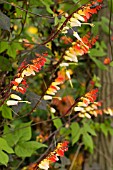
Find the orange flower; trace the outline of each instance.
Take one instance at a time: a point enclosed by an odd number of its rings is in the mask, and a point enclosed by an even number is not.
[[[54,151],[50,152],[45,159],[44,159],[36,166],[42,169],[47,170],[49,169],[50,163],[51,163],[55,162],[59,160],[58,157],[59,156],[64,156],[64,152],[68,150],[68,146],[69,142],[67,141],[63,141],[65,142],[59,143],[58,144]]]
[[[54,80],[56,81],[52,82],[48,89],[47,88],[46,95],[44,95],[44,100],[51,100],[53,95],[55,95],[56,94],[59,89],[60,91],[60,87],[57,85],[63,84],[63,83],[65,80],[65,76],[63,70],[62,70],[58,72],[58,77]]]
[[[94,102],[96,100],[97,96],[98,89],[94,89],[92,90],[84,95],[86,96],[84,97],[86,97],[91,101],[89,102]]]
[[[111,60],[109,57],[106,57],[104,60],[104,64],[106,65],[110,64]]]
[[[71,47],[67,50],[65,52],[64,59],[67,60],[75,62],[78,62],[78,56],[81,56],[87,53],[88,53],[89,48],[93,47],[91,46],[94,45],[98,37],[93,37],[90,41],[89,37],[90,39],[90,35],[88,32],[88,34],[81,38],[75,42],[73,43],[72,47]]]
[[[49,168],[49,160],[47,159],[43,159],[45,160],[41,161],[40,165],[39,163],[39,168],[46,170],[50,169]]]
[[[35,72],[39,72],[44,64],[45,64],[46,60],[43,56],[40,55],[40,58],[36,58],[31,61],[32,63],[33,64],[28,64],[24,61],[23,61],[18,69],[18,73],[15,79],[12,81],[11,82],[13,85],[12,89],[23,94],[25,93],[28,86],[26,82],[25,78],[32,75],[35,75]]]
[[[97,10],[100,10],[102,6],[101,7],[102,0],[96,0],[98,1],[93,1],[89,4],[87,4],[83,6],[77,11],[74,13],[70,19],[67,24],[69,25],[67,27],[66,25],[63,29],[63,32],[66,33],[67,33],[67,30],[71,27],[82,27],[80,26],[84,23],[82,22],[87,22],[88,19],[91,19],[89,18],[93,15],[91,14],[95,14],[99,11]],[[88,24],[91,26],[92,26],[92,24]]]

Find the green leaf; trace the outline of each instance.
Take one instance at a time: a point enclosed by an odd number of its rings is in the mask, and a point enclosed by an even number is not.
[[[55,24],[53,25],[58,25],[59,23],[59,19],[56,15],[55,18],[54,22]]]
[[[93,150],[94,147],[92,138],[88,133],[84,133],[82,137],[82,139],[86,149],[90,149],[89,150],[92,154]]]
[[[88,0],[81,0],[83,1],[79,1],[79,5],[82,6],[84,4],[88,3]],[[73,2],[78,4],[78,0],[73,0]]]
[[[29,142],[24,142],[18,143],[18,144],[15,148],[15,152],[17,156],[22,157],[29,157],[38,149],[43,147],[47,147],[47,146],[41,143],[34,141],[27,141]]]
[[[60,131],[61,136],[62,135],[65,134],[65,136],[68,136],[71,132],[72,131],[68,128],[62,127]]]
[[[9,146],[6,140],[2,138],[0,138],[0,150],[3,150],[7,152],[8,153],[14,153],[13,149]]]
[[[96,131],[100,131],[100,123],[96,122],[94,123],[94,127]]]
[[[83,128],[86,129],[84,130],[94,136],[97,136],[95,130],[92,128],[91,127],[88,123],[84,123],[84,124]]]
[[[103,32],[109,35],[109,26],[108,26],[104,23],[102,27]],[[110,36],[112,32],[111,31],[110,29]]]
[[[113,135],[113,128],[111,128],[113,127],[109,128],[109,132],[112,137]]]
[[[101,17],[102,23],[109,24],[109,19],[106,17],[103,16]]]
[[[16,43],[14,42],[10,44],[7,51],[7,54],[14,59],[16,58],[17,50],[23,50],[23,48],[20,43]]]
[[[30,127],[31,123],[32,122],[27,122],[29,123],[22,123],[15,128],[15,135],[18,136],[19,141],[27,141],[31,139],[31,125]]]
[[[101,23],[102,22],[92,22],[93,25],[94,23],[94,27],[92,27],[92,31],[93,35],[97,35],[99,32],[99,27]]]
[[[16,126],[15,128],[10,130],[8,126],[6,124],[4,127],[4,139],[6,139],[9,145],[12,146],[17,145],[18,141],[19,142],[27,141],[31,139],[31,125],[30,127],[31,122],[27,122],[29,123],[21,123],[21,124]]]
[[[113,61],[111,61],[109,65],[112,67],[113,67]]]
[[[87,1],[89,0],[83,0],[79,2],[83,5],[89,2]]]
[[[63,16],[61,16],[60,20],[57,15],[56,17],[55,15],[55,21],[54,19],[55,24],[53,25],[57,25],[61,26],[61,24],[67,19]]]
[[[3,105],[1,109],[2,109],[2,115],[3,117],[8,119],[12,119],[12,113],[11,108],[10,108],[5,105]]]
[[[41,0],[41,1],[46,7],[47,12],[51,13],[49,14],[53,14],[55,13],[51,10],[50,5],[53,5],[54,4],[52,0],[48,0],[44,1],[46,0]]]
[[[6,125],[4,125],[4,133],[3,137],[7,142],[9,145],[9,146],[13,147],[12,146],[16,145],[16,143],[17,143],[19,139],[17,135],[15,135],[15,134],[12,129],[12,132],[9,127]]]
[[[0,163],[6,166],[7,166],[7,164],[9,160],[9,158],[7,154],[0,150]]]
[[[102,57],[106,55],[106,54],[102,48],[100,49],[91,49],[89,55],[93,57]]]
[[[8,49],[8,42],[0,42],[0,53],[1,53],[7,49]]]
[[[12,69],[11,64],[9,60],[9,59],[6,58],[2,56],[0,56],[0,63],[3,63],[0,65],[0,69],[3,71],[11,71]]]
[[[95,83],[96,88],[97,87],[101,87],[101,84],[99,76],[98,78],[94,73],[93,79],[92,79]]]
[[[94,57],[91,57],[90,55],[90,57],[94,62],[97,66],[99,68],[102,70],[107,70],[107,67],[99,60]]]
[[[0,28],[4,30],[10,31],[10,18],[8,17],[0,11]]]
[[[30,4],[31,6],[36,7],[34,6],[38,7],[41,7],[42,5],[42,3],[41,2],[36,0],[32,0]],[[33,7],[33,9],[34,9],[34,8]]]
[[[81,130],[79,124],[76,122],[75,122],[71,124],[71,128],[72,140],[72,145],[74,145],[79,139],[81,135]]]
[[[107,46],[105,42],[103,41],[102,40],[100,46],[104,49],[106,50],[107,48]]]
[[[55,116],[53,115],[55,114],[52,114],[52,118],[53,120],[54,118],[53,123],[56,128],[57,129],[61,127],[62,127],[62,123],[61,119]]]
[[[77,3],[77,0],[73,0],[74,3]]]
[[[108,130],[107,126],[103,123],[101,123],[100,126],[101,131],[103,132],[106,137],[108,134]]]

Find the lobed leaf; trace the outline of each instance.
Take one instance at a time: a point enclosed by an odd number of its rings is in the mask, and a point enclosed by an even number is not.
[[[18,144],[15,148],[15,152],[17,156],[22,157],[29,157],[38,149],[43,147],[47,147],[47,146],[41,143],[34,141],[29,141],[27,142],[22,142],[18,143]]]
[[[3,105],[1,109],[2,111],[2,115],[3,117],[8,119],[12,119],[12,113],[11,108],[10,108],[5,105]]]
[[[75,122],[71,124],[71,129],[72,141],[72,145],[73,145],[80,139],[81,133],[81,129],[78,123],[76,122]]]

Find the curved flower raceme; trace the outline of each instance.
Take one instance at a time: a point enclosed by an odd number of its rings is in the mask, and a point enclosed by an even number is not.
[[[65,76],[64,72],[60,71],[59,70],[58,75],[54,82],[53,81],[47,90],[45,95],[44,96],[44,100],[51,100],[52,99],[52,95],[53,97],[57,92],[57,91],[61,89],[59,88],[61,87],[57,86],[63,84],[65,80]]]
[[[103,5],[101,5],[103,1],[104,0],[95,0],[97,1],[92,1],[91,3],[84,6],[83,5],[81,9],[77,11],[77,15],[78,14],[84,18],[85,22],[87,22],[88,18],[89,20],[92,15],[97,13],[99,9],[100,10],[102,6]]]
[[[23,94],[26,92],[26,88],[28,87],[26,82],[25,78],[32,75],[35,75],[35,72],[39,72],[44,65],[46,61],[46,59],[42,56],[38,57],[37,58],[32,60],[31,63],[33,64],[26,64],[25,60],[24,63],[23,61],[19,68],[18,70],[19,70],[18,74],[17,74],[15,79],[11,82],[13,85],[12,89]]]
[[[100,114],[101,116],[103,114],[102,110],[97,107],[101,106],[101,102],[93,102],[95,103],[91,103],[87,106],[83,105],[85,106],[82,105],[81,107],[81,103],[79,103],[78,104],[78,106],[74,108],[75,113],[76,112],[79,112],[78,116],[83,118],[84,117],[91,118],[93,116],[98,117],[96,116]],[[80,104],[80,107],[79,105]]]
[[[78,116],[83,118],[84,117],[91,118],[91,116],[93,116],[97,117],[98,114],[102,115],[103,113],[104,112],[100,109],[98,108],[100,107],[102,103],[100,102],[96,102],[97,95],[98,89],[94,89],[92,90],[76,100],[73,100],[75,99],[69,96],[66,96],[61,99],[63,100],[55,99],[52,101],[52,105],[53,109],[55,105],[55,108],[57,108],[61,114],[66,115],[70,114],[72,113],[72,109],[69,109],[72,107],[75,112],[76,112]],[[108,111],[105,112],[108,113]]]
[[[86,23],[94,13],[95,15],[102,7],[102,5],[101,5],[103,1],[104,0],[97,0],[93,1],[89,4],[87,4],[81,7],[78,11],[74,13],[70,19],[67,24],[68,25],[63,28],[63,33],[67,33],[67,30],[71,27],[81,27],[82,23],[83,25],[85,21]],[[89,23],[90,26],[94,26],[93,25]],[[86,24],[88,24],[87,22]]]
[[[101,106],[101,102],[95,102],[95,101],[97,97],[97,95],[98,89],[94,89],[84,95],[84,97],[81,97],[79,101],[74,108],[74,111],[77,112],[78,112],[78,116],[80,117],[84,117],[91,118],[92,115],[96,117],[96,116],[100,114],[101,115],[103,113],[101,109],[97,108],[100,106]]]
[[[79,40],[78,40],[75,42],[73,44],[70,48],[69,46],[69,49],[65,51],[64,59],[72,62],[78,62],[78,56],[81,56],[87,53],[88,53],[89,49],[94,45],[97,40],[98,37],[92,37],[94,38],[90,39],[90,34],[88,34],[86,35]]]
[[[36,164],[36,163],[31,166],[28,167],[28,170],[37,170],[39,168],[44,170],[48,170],[50,166],[50,164],[55,162],[59,160],[58,156],[59,157],[63,157],[64,155],[64,151],[65,153],[68,149],[68,146],[69,142],[67,141],[63,141],[65,142],[58,143],[57,146],[54,151],[50,152],[46,157],[46,158],[42,160],[39,164]]]
[[[31,64],[27,64],[25,61],[23,61],[18,69],[18,72],[13,81],[11,81],[12,86],[12,90],[17,91],[15,92],[19,92],[23,94],[25,93],[28,86],[26,81],[26,77],[34,75],[33,76],[35,75],[35,72],[39,72],[44,65],[46,61],[46,59],[42,56],[41,55],[36,53],[37,58],[36,58],[32,60],[31,59]],[[27,101],[21,101],[21,98],[17,95],[13,94],[9,96],[12,98],[10,99],[17,99],[15,100],[9,100],[5,103],[9,106],[14,105],[18,105],[19,102],[23,102],[30,103]]]
[[[108,107],[105,109],[103,109],[103,113],[108,115],[113,116],[113,108]]]

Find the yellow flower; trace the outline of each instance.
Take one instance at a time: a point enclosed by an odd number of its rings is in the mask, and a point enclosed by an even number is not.
[[[27,30],[28,33],[32,34],[36,34],[38,31],[38,29],[36,27],[32,26],[30,26]]]
[[[46,170],[50,169],[49,168],[49,161],[47,159],[43,159],[45,160],[41,161],[40,165],[39,163],[39,168]]]

